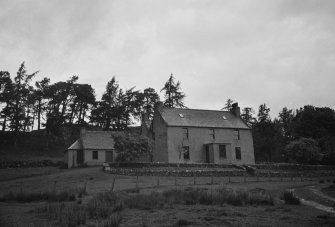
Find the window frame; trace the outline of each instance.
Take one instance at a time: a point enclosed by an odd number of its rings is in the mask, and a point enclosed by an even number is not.
[[[210,128],[209,131],[209,133],[210,139],[215,140],[215,129],[214,128]]]
[[[242,160],[242,154],[241,147],[235,147],[235,156],[236,160]]]
[[[227,146],[224,144],[219,144],[219,158],[222,159],[227,159]],[[224,150],[221,150],[221,147],[224,147]],[[225,151],[224,152],[224,153],[221,152]],[[222,155],[223,154],[225,155]]]
[[[236,140],[240,140],[240,130],[238,129],[234,129],[233,133],[235,141]]]
[[[190,151],[189,146],[183,146],[183,159],[188,161],[189,159],[190,161]]]
[[[183,132],[182,130],[183,139],[184,139],[188,140],[189,138],[189,129],[187,128],[182,128]]]
[[[99,157],[98,152],[97,150],[93,150],[92,153],[92,160],[98,160],[98,155]]]

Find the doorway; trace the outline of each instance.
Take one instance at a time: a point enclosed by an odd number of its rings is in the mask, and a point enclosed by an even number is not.
[[[207,145],[205,145],[205,161],[206,163],[210,163],[209,148],[209,146]]]
[[[84,161],[83,150],[77,150],[77,164],[83,164]]]

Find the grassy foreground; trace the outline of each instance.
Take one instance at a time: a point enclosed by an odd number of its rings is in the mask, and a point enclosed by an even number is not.
[[[49,172],[45,175],[39,175],[23,178],[16,176],[11,179],[2,181],[2,186],[0,190],[0,198],[7,198],[7,201],[0,202],[0,226],[247,226],[334,226],[335,220],[335,215],[301,205],[290,205],[279,199],[286,189],[308,186],[319,183],[310,181],[246,182],[235,183],[229,182],[223,178],[214,178],[211,185],[212,179],[204,177],[198,179],[195,186],[193,178],[182,177],[177,179],[166,177],[160,178],[159,187],[157,187],[157,177],[143,177],[115,176],[101,172],[99,167],[80,169],[64,170],[60,172]],[[292,195],[288,193],[287,195],[290,200]]]

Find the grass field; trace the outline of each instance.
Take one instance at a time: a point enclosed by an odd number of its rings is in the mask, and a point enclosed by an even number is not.
[[[257,183],[255,178],[230,178],[230,183],[228,177],[200,177],[195,179],[191,177],[164,177],[132,176],[113,175],[102,172],[100,167],[63,170],[52,168],[17,169],[0,170],[1,181],[0,198],[11,192],[15,194],[23,191],[27,194],[34,193],[76,191],[84,187],[87,194],[75,202],[76,209],[81,209],[92,201],[99,193],[110,191],[114,182],[114,191],[122,193],[126,197],[140,195],[149,195],[153,192],[158,193],[173,189],[186,191],[190,188],[202,188],[209,192],[222,187],[232,190],[264,190],[273,197],[274,205],[245,205],[235,206],[227,204],[213,205],[194,204],[190,205],[164,202],[161,206],[147,209],[131,208],[125,205],[117,214],[121,217],[120,226],[254,226],[335,226],[335,215],[308,206],[300,205],[287,205],[279,198],[286,189],[296,188],[304,193],[309,193],[305,189],[312,186],[316,186],[320,189],[325,188],[329,196],[333,191],[330,183],[320,185],[318,179],[297,179],[285,178],[272,179],[262,178]],[[44,214],[38,211],[47,204],[52,205],[61,203],[51,203],[40,201],[25,203],[20,203],[15,202],[0,202],[0,226],[60,226],[59,222],[50,219]],[[103,226],[103,220],[94,220],[88,216],[84,226]],[[68,206],[74,202],[63,202]],[[139,190],[129,190],[137,187]]]

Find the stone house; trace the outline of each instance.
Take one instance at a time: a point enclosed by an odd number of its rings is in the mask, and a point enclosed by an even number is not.
[[[233,104],[232,111],[201,110],[197,109],[163,108],[163,102],[158,102],[155,107],[154,117],[151,126],[151,131],[155,144],[153,154],[153,162],[159,162],[178,163],[182,162],[187,163],[212,163],[223,164],[227,163],[238,164],[255,164],[252,133],[250,127],[240,118],[240,109],[237,103]]]
[[[102,131],[86,131],[85,129],[81,129],[80,138],[71,145],[65,152],[65,160],[68,164],[68,168],[72,168],[84,164],[90,165],[88,166],[100,165],[105,162],[113,162],[116,157],[116,153],[114,149],[114,140],[112,137],[110,132]]]

